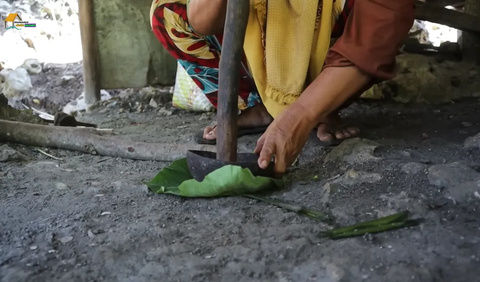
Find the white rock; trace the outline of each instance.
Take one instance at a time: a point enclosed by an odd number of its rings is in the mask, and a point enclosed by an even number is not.
[[[66,75],[61,77],[61,82],[62,84],[66,84],[67,83],[75,78],[75,76],[71,75]]]
[[[63,244],[65,244],[73,240],[73,237],[71,236],[66,236],[59,239],[59,241]]]
[[[464,148],[469,149],[476,148],[480,148],[480,133],[478,134],[470,137],[465,140],[464,144]]]
[[[28,72],[28,73],[32,75],[41,73],[42,71],[42,67],[38,59],[26,59],[23,64],[22,67],[26,69]]]
[[[0,70],[0,92],[3,92],[4,85],[6,81],[6,77],[8,73],[12,71],[11,69],[4,69]]]
[[[87,233],[88,237],[90,237],[92,239],[96,237],[96,235],[90,230],[88,230]]]
[[[107,100],[111,99],[111,95],[105,90],[101,90],[101,100]]]
[[[25,156],[12,148],[6,145],[2,145],[1,147],[0,145],[0,162],[17,161],[21,161],[26,160],[26,156]]]
[[[426,165],[419,163],[411,162],[403,165],[401,168],[402,171],[407,174],[416,174],[424,170],[426,166]]]
[[[447,188],[445,192],[445,197],[453,200],[456,202],[462,202],[466,201],[473,196],[475,192],[480,192],[480,173],[461,162],[454,162],[456,163],[437,165],[431,166],[428,170],[428,179],[431,185],[441,188]]]
[[[9,73],[14,70],[9,68],[5,68],[1,70],[0,71],[0,77],[6,78],[6,77],[8,74]]]
[[[5,95],[7,98],[17,96],[22,92],[28,91],[33,88],[30,77],[27,70],[21,67],[19,67],[14,70],[8,73],[5,78],[5,85],[6,91]]]
[[[58,181],[55,185],[56,189],[61,190],[68,190],[69,188],[66,184],[59,182]]]
[[[158,108],[158,103],[153,99],[155,98],[152,98],[149,103],[149,106],[153,108]]]
[[[82,94],[75,100],[70,102],[66,105],[64,106],[63,111],[63,112],[68,114],[72,114],[76,112],[84,111],[87,109],[87,105],[85,102],[84,92],[82,92]],[[111,99],[111,95],[105,90],[101,90],[101,100],[107,100]]]

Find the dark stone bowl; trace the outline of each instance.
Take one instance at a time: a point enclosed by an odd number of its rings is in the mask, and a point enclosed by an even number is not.
[[[252,173],[255,176],[274,177],[274,163],[272,162],[267,169],[261,169],[258,165],[258,155],[249,153],[237,153],[237,162],[232,163],[228,162],[220,161],[216,159],[216,153],[207,151],[199,151],[189,150],[187,153],[187,161],[190,172],[196,181],[203,181],[204,177],[215,170],[227,165],[234,165],[239,166],[243,168],[248,168]]]

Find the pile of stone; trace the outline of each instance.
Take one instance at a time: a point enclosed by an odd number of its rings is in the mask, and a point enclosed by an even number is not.
[[[40,63],[37,59],[27,59],[19,66],[14,69],[6,68],[0,70],[0,93],[2,93],[14,104],[16,99],[18,99],[33,88],[30,75],[36,75],[42,72],[42,67]]]

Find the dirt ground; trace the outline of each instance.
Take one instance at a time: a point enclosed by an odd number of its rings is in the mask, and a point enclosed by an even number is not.
[[[407,105],[384,102],[363,102],[355,104],[344,112],[347,119],[362,127],[362,138],[349,141],[334,149],[319,148],[313,136],[301,154],[299,164],[287,175],[289,183],[285,189],[269,195],[289,202],[332,213],[340,224],[350,224],[406,210],[425,220],[420,226],[385,233],[335,241],[318,238],[318,233],[328,227],[317,222],[269,205],[244,198],[190,199],[151,194],[141,181],[150,180],[167,163],[131,160],[89,155],[60,150],[43,149],[62,160],[51,159],[32,148],[14,144],[3,145],[0,156],[13,151],[22,161],[0,161],[0,281],[10,282],[31,281],[342,281],[423,281],[480,281],[480,149],[464,149],[464,140],[480,132],[480,100],[472,99],[439,106]],[[119,137],[137,141],[193,144],[192,134],[211,122],[213,115],[188,113],[171,108],[163,99],[169,99],[164,93],[158,107],[137,105],[124,93],[125,99],[108,101],[92,112],[78,117],[82,121],[98,123],[102,128],[113,128]],[[48,110],[57,109],[78,96],[81,81],[72,81],[72,85],[57,86],[57,81],[42,101]],[[240,149],[253,150],[257,136],[240,137]],[[57,77],[79,66],[74,64],[62,71],[53,71]]]

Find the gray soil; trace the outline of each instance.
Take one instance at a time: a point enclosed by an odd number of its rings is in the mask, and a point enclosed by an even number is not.
[[[302,152],[299,163],[287,176],[289,183],[285,189],[269,195],[289,202],[332,213],[341,225],[372,219],[405,210],[425,220],[420,226],[390,232],[334,241],[317,237],[327,226],[312,220],[260,202],[238,197],[211,199],[187,199],[171,196],[152,194],[141,182],[152,178],[167,163],[102,157],[61,150],[42,149],[63,160],[55,160],[40,153],[34,148],[13,144],[4,145],[0,150],[24,159],[17,162],[6,156],[0,167],[0,281],[10,282],[31,281],[303,281],[456,281],[480,281],[480,149],[464,149],[464,139],[480,132],[480,102],[476,99],[436,106],[394,104],[386,102],[360,102],[345,110],[345,116],[362,128],[362,138],[346,142],[333,150],[319,147],[312,138]],[[167,102],[155,107],[133,105],[125,100],[115,100],[77,118],[82,121],[98,123],[102,128],[113,128],[119,137],[138,141],[193,144],[192,134],[211,122],[213,115],[189,113],[172,109]],[[240,137],[241,148],[253,150],[257,136]],[[51,91],[49,101],[61,101],[62,90]],[[54,103],[46,109],[62,108]]]

